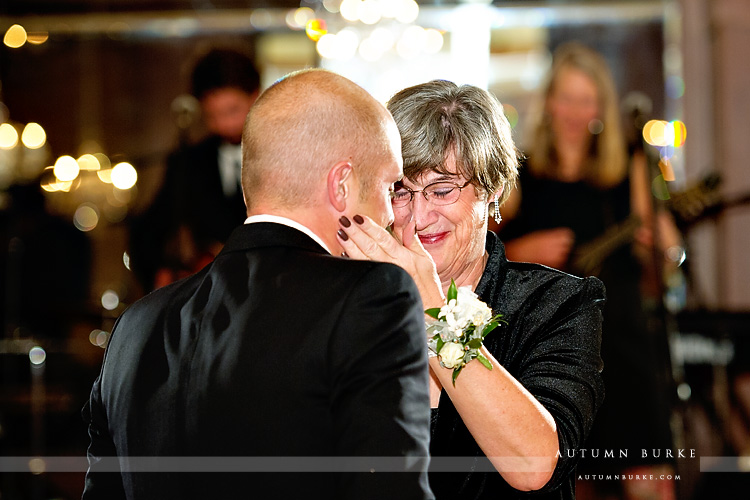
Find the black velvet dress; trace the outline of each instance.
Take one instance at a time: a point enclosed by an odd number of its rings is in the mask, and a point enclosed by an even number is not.
[[[476,292],[495,312],[503,314],[507,323],[492,331],[485,340],[485,345],[492,354],[550,413],[556,421],[561,453],[553,477],[542,490],[527,493],[516,490],[507,484],[499,473],[487,470],[484,455],[466,427],[445,391],[441,395],[438,408],[433,410],[431,452],[437,464],[441,457],[473,457],[474,471],[461,462],[463,472],[430,472],[430,483],[437,499],[511,499],[515,498],[574,499],[574,470],[577,460],[576,450],[582,447],[603,397],[600,350],[602,310],[605,301],[603,284],[596,278],[582,279],[536,264],[510,262],[506,259],[503,245],[494,233],[488,233],[486,247],[490,257]]]

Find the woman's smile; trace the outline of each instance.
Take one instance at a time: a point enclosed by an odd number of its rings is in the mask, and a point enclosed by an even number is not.
[[[418,232],[418,236],[421,243],[426,246],[429,245],[434,245],[442,242],[448,236],[449,232],[447,230],[442,232],[425,233],[419,234]]]

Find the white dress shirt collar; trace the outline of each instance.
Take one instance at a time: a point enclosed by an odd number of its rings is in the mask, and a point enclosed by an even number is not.
[[[318,236],[311,230],[305,226],[291,219],[280,216],[268,214],[262,214],[258,215],[254,215],[247,218],[244,223],[248,224],[260,222],[268,222],[280,224],[299,230],[310,237],[330,254],[333,254],[328,247],[319,236]]]

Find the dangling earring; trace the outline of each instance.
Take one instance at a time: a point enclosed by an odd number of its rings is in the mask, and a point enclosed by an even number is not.
[[[493,218],[498,225],[502,221],[502,217],[500,211],[499,197],[500,196],[496,195],[493,202],[494,206],[493,213]]]

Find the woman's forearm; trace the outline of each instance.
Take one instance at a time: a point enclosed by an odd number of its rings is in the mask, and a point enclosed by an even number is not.
[[[431,368],[448,394],[466,426],[482,450],[505,480],[514,488],[526,491],[540,489],[550,480],[556,464],[559,448],[556,424],[550,413],[503,367],[498,363],[486,349],[482,347],[482,353],[492,363],[493,369],[489,370],[478,362],[469,363],[463,368],[454,387],[452,381],[452,369],[443,368],[436,357],[430,360]]]

